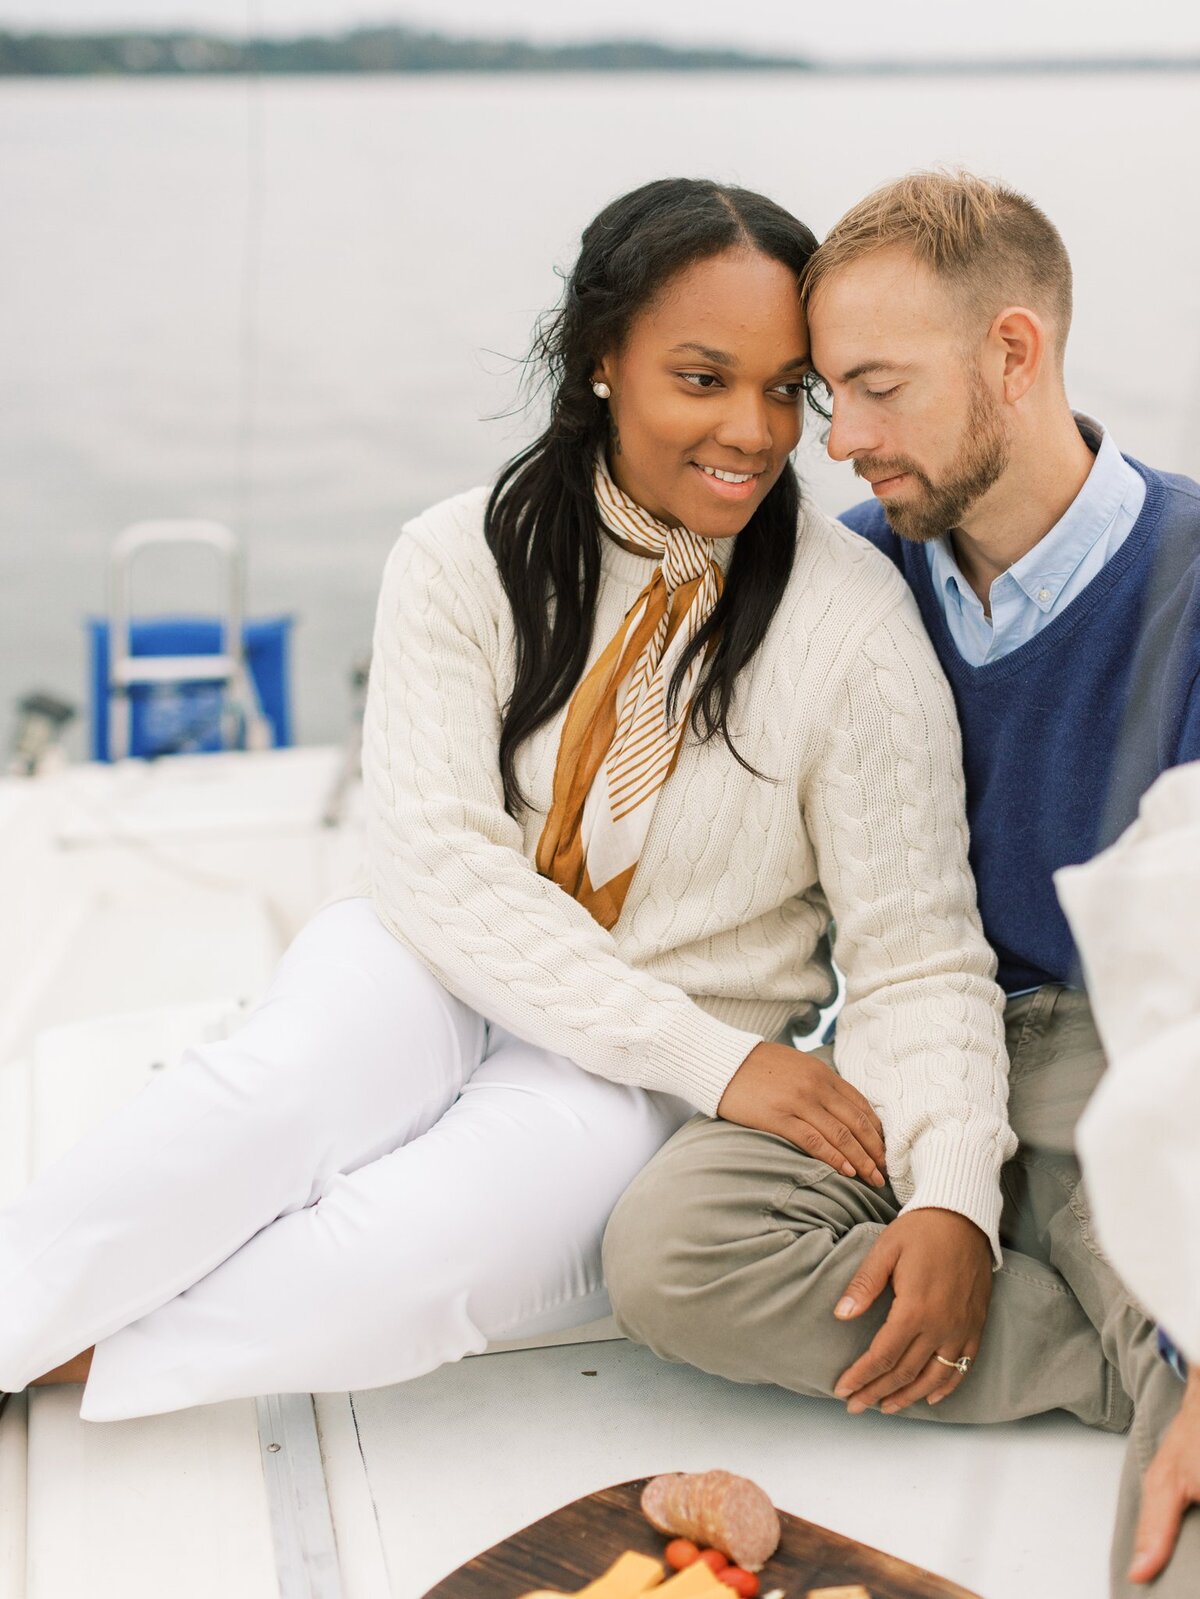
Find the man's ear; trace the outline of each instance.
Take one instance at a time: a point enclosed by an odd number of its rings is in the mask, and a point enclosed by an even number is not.
[[[1004,309],[994,320],[988,334],[988,342],[1002,362],[1002,380],[1005,398],[1010,404],[1020,401],[1036,383],[1048,351],[1048,335],[1045,325],[1035,312],[1026,307],[1014,306]]]

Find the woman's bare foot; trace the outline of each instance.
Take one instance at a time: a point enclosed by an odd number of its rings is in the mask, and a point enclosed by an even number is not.
[[[33,1380],[29,1386],[77,1383],[85,1383],[90,1371],[94,1348],[88,1348],[84,1352]]]

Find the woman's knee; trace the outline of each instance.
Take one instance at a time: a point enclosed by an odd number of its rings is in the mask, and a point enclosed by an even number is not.
[[[414,1067],[428,1066],[437,1078],[445,1070],[455,1078],[456,1089],[483,1056],[485,1021],[449,993],[428,968],[381,924],[370,900],[359,898],[327,906],[303,928],[282,959],[266,995],[231,1040],[260,1070],[277,1072],[283,1087],[304,1085],[308,1079],[336,1082],[384,1073],[411,1082]]]
[[[323,908],[301,929],[279,962],[267,998],[279,991],[307,993],[316,988],[322,1005],[334,1015],[348,1008],[358,1011],[371,990],[376,994],[375,1004],[387,1006],[399,1015],[411,1014],[413,1007],[434,1004],[448,1011],[466,1008],[446,990],[427,966],[382,923],[370,898],[360,897],[339,901]]]

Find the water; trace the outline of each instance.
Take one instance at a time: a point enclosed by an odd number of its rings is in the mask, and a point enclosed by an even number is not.
[[[296,612],[298,734],[305,741],[340,737],[349,710],[348,669],[368,648],[375,591],[385,554],[405,518],[437,498],[484,480],[529,434],[528,416],[488,421],[518,399],[517,368],[536,311],[554,300],[582,225],[611,195],[665,172],[715,176],[765,190],[823,232],[861,192],[911,166],[959,161],[1031,192],[1061,227],[1076,265],[1077,307],[1067,371],[1073,403],[1105,420],[1127,452],[1200,478],[1200,216],[1194,203],[1200,142],[1200,78],[1185,76],[860,80],[726,76],[274,79],[258,87],[234,80],[9,82],[0,87],[0,344],[4,417],[0,453],[0,730],[15,694],[36,685],[83,698],[82,616],[102,606],[105,551],[118,528],[145,515],[201,515],[229,521],[249,537],[251,610]],[[833,511],[862,496],[846,470],[825,463],[813,438],[801,461],[818,499]],[[203,592],[204,569],[141,591],[151,606]]]

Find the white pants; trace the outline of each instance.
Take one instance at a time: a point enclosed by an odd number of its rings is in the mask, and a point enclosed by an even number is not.
[[[320,912],[284,956],[266,998],[230,1040],[198,1048],[36,1180],[0,1217],[0,1389],[14,1390],[94,1343],[95,1355],[80,1414],[88,1420],[118,1419],[268,1392],[350,1390],[395,1383],[482,1349],[491,1340],[563,1329],[608,1313],[599,1251],[607,1218],[626,1185],[693,1110],[685,1101],[608,1081],[503,1032],[454,998],[380,924],[369,901],[351,899]]]

